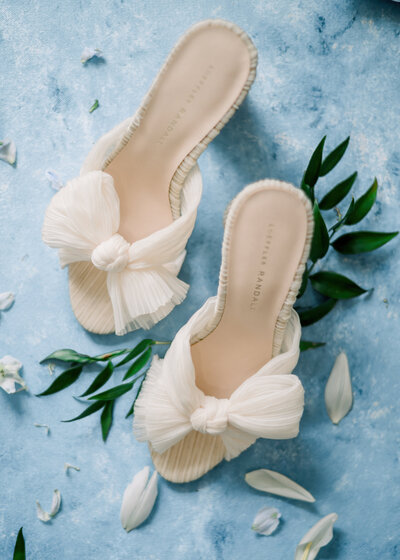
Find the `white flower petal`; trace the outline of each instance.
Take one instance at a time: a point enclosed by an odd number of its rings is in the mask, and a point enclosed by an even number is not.
[[[310,502],[315,502],[315,498],[305,489],[287,477],[277,472],[266,469],[260,469],[247,473],[245,476],[245,481],[252,487],[258,490],[289,498]]]
[[[61,503],[61,496],[60,491],[56,489],[53,493],[52,504],[50,513],[44,510],[43,509],[38,501],[36,501],[37,511],[37,516],[42,522],[47,522],[58,513]]]
[[[67,463],[64,463],[64,471],[67,473],[69,469],[72,469],[76,471],[80,471],[80,468],[71,464]]]
[[[338,424],[347,414],[351,410],[353,401],[352,388],[348,362],[346,354],[343,351],[336,359],[335,363],[329,377],[325,390],[325,401],[328,414],[331,420],[334,424]]]
[[[255,517],[251,528],[256,532],[262,535],[269,536],[275,531],[279,524],[281,516],[281,513],[275,508],[267,507],[263,507],[257,514]]]
[[[52,505],[51,506],[50,516],[53,517],[57,514],[60,508],[61,502],[61,496],[60,491],[56,489],[53,493]]]
[[[336,513],[331,513],[320,520],[311,528],[301,540],[296,549],[295,556],[295,560],[314,560],[319,552],[320,548],[327,545],[333,539],[333,526],[338,517]]]
[[[47,424],[35,423],[34,424],[35,427],[44,428],[46,429],[46,435],[48,435],[50,430],[50,428]]]
[[[81,63],[83,64],[85,63],[89,60],[95,57],[98,57],[102,56],[102,52],[100,49],[96,48],[85,47],[81,55]]]
[[[0,311],[4,311],[10,308],[13,303],[14,303],[15,299],[15,295],[11,292],[2,292],[4,293],[0,293]]]
[[[135,522],[132,528],[134,528],[142,524],[149,516],[152,510],[157,497],[158,492],[157,481],[158,475],[156,471],[154,471],[143,493],[142,494],[140,502],[135,513],[134,518]],[[128,522],[131,526],[131,517]]]
[[[45,172],[46,179],[47,178],[50,183],[50,185],[55,191],[59,191],[64,185],[61,179],[57,173],[56,171],[50,169]]]
[[[148,483],[149,471],[149,467],[146,467],[135,475],[132,481],[127,487],[124,493],[121,508],[120,517],[123,528],[128,532],[143,523],[150,514],[154,505],[158,493],[157,486],[157,473],[155,470]]]
[[[40,504],[39,501],[36,500],[36,504],[37,514],[38,519],[44,522],[46,522],[50,521],[51,517],[50,517],[49,513],[44,510],[43,509]]]
[[[126,530],[131,530],[127,528],[129,520],[138,504],[147,482],[150,470],[148,466],[146,466],[134,476],[131,483],[126,488],[124,492],[121,506],[120,517],[122,525]]]
[[[15,163],[16,159],[16,148],[15,143],[11,140],[5,140],[1,142],[0,143],[0,159],[12,165]]]

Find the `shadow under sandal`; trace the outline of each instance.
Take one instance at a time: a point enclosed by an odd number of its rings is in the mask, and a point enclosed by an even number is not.
[[[298,361],[301,330],[299,318],[293,307],[298,292],[309,253],[313,230],[313,217],[310,203],[302,191],[286,183],[270,180],[264,180],[248,186],[234,199],[227,213],[218,294],[207,301],[178,332],[163,360],[155,356],[135,405],[134,432],[138,440],[149,443],[155,467],[164,478],[174,482],[186,482],[199,478],[224,459],[231,460],[260,438],[285,439],[296,437],[303,410],[304,393],[300,380],[292,372]]]
[[[196,163],[198,157],[231,117],[245,97],[255,77],[258,54],[249,37],[236,25],[220,20],[208,20],[195,25],[180,40],[171,53],[137,112],[101,138],[93,148],[83,165],[80,176],[70,182],[54,196],[46,212],[43,229],[43,241],[59,251],[61,266],[69,265],[69,283],[72,308],[79,322],[90,331],[102,334],[114,332],[120,335],[138,328],[150,328],[164,317],[185,298],[189,286],[177,278],[185,256],[185,247],[194,225],[202,188],[201,174]]]

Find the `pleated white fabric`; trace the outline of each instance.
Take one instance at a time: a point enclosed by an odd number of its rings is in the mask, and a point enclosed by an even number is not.
[[[149,328],[169,313],[173,307],[183,301],[189,286],[177,277],[185,255],[185,247],[194,226],[202,189],[200,170],[195,166],[186,178],[181,195],[181,215],[168,226],[155,232],[147,237],[131,244],[118,234],[120,217],[119,200],[111,175],[99,170],[86,172],[70,182],[54,196],[46,212],[42,233],[43,239],[50,247],[59,249],[60,262],[62,267],[75,262],[90,261],[97,268],[107,273],[107,287],[113,310],[116,334],[122,335],[136,328]]]
[[[214,318],[217,297],[209,299],[177,334],[163,360],[155,356],[135,405],[134,432],[139,441],[148,441],[156,452],[162,453],[182,439],[193,430],[214,435],[220,435],[225,447],[225,459],[229,460],[237,456],[259,437],[274,439],[288,439],[297,436],[304,405],[304,392],[300,379],[291,373],[298,362],[301,330],[298,314],[293,310],[285,330],[281,353],[273,358],[258,371],[239,386],[228,399],[218,399],[204,394],[195,384],[195,372],[190,350],[191,342],[199,331],[207,330]]]

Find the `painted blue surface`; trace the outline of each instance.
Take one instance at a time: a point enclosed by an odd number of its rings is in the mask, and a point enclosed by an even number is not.
[[[23,374],[33,394],[0,395],[0,557],[10,560],[17,532],[23,524],[29,559],[97,560],[232,559],[291,559],[297,542],[320,517],[335,510],[339,516],[333,542],[320,552],[320,559],[392,559],[400,557],[399,535],[398,392],[399,275],[398,240],[365,257],[329,257],[329,263],[375,291],[360,300],[339,304],[324,321],[305,330],[306,339],[327,340],[327,347],[303,354],[297,369],[306,389],[306,408],[299,438],[285,442],[259,441],[232,463],[223,463],[199,481],[180,486],[160,481],[158,503],[149,521],[138,530],[126,535],[119,523],[121,494],[134,473],[150,462],[147,446],[136,442],[124,417],[131,397],[119,399],[108,443],[102,444],[97,415],[72,425],[58,422],[79,413],[82,406],[71,398],[88,384],[89,374],[82,377],[77,387],[40,400],[32,395],[49,385],[49,371],[37,362],[52,350],[68,346],[91,354],[132,344],[144,336],[142,331],[121,338],[87,334],[74,319],[68,300],[66,273],[59,270],[56,253],[42,245],[40,232],[43,214],[52,194],[44,175],[47,168],[56,169],[64,180],[76,176],[84,155],[100,135],[134,111],[175,40],[193,23],[209,17],[222,17],[238,23],[251,35],[260,53],[258,76],[247,102],[200,159],[206,189],[181,276],[192,284],[187,300],[151,332],[159,339],[171,338],[199,305],[216,291],[224,206],[245,184],[268,176],[298,183],[312,149],[325,133],[329,149],[351,133],[352,142],[339,170],[320,183],[322,190],[358,168],[357,194],[362,193],[376,174],[381,186],[377,203],[364,225],[371,229],[397,230],[399,217],[400,131],[400,6],[384,0],[324,2],[314,0],[233,2],[125,1],[2,1],[0,8],[0,138],[11,137],[18,146],[18,163],[15,169],[0,161],[0,291],[13,290],[18,295],[14,306],[0,318],[0,356],[11,353],[24,363]],[[325,411],[322,391],[338,351],[347,351],[354,385],[355,407],[339,426],[332,426]],[[242,478],[249,469],[268,467],[291,476],[316,496],[316,504],[306,505],[258,493],[247,487]],[[273,537],[258,537],[249,529],[255,513],[264,505],[276,506],[282,511],[282,525]],[[36,519],[35,498],[49,508],[53,488],[59,488],[63,498],[62,510],[52,523],[45,525]],[[106,59],[82,66],[79,58],[84,45],[102,48]],[[63,474],[65,461],[78,465],[82,471]],[[37,422],[50,424],[50,435],[32,425]],[[97,97],[101,107],[91,115],[87,111]]]

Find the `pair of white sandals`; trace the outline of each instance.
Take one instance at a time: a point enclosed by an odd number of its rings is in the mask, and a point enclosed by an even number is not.
[[[249,37],[233,23],[211,19],[193,26],[176,45],[136,114],[97,141],[83,165],[80,176],[70,182],[54,196],[46,212],[43,229],[43,241],[58,250],[62,267],[69,265],[69,282],[72,307],[79,322],[91,332],[124,334],[137,328],[151,328],[185,298],[188,286],[177,277],[186,253],[184,249],[194,226],[202,189],[202,177],[195,161],[239,107],[256,76],[257,52]],[[286,439],[297,436],[305,396],[300,380],[292,372],[299,358],[300,322],[293,306],[302,278],[311,243],[313,224],[311,204],[301,190],[281,181],[265,180],[247,186],[232,202],[226,215],[218,295],[209,299],[178,332],[163,360],[155,356],[135,406],[134,432],[140,441],[148,441],[154,463],[161,475],[174,482],[187,482],[203,475],[222,460],[236,457],[258,438]]]

